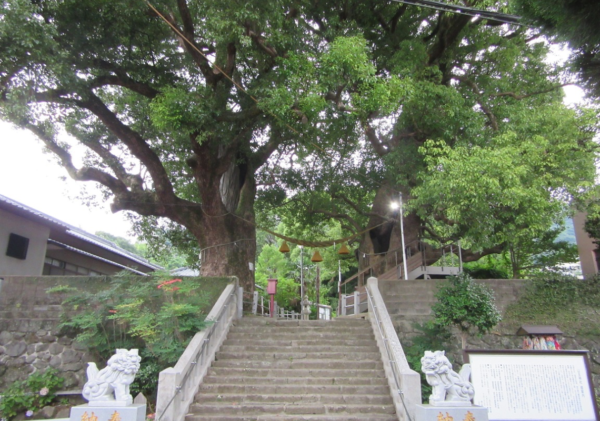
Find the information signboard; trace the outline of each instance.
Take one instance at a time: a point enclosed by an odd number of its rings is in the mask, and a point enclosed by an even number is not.
[[[474,403],[489,408],[489,420],[502,421],[522,420],[527,421],[598,421],[598,414],[586,351],[536,351],[508,350],[504,351],[466,350],[467,361],[471,364],[471,378],[475,391]]]

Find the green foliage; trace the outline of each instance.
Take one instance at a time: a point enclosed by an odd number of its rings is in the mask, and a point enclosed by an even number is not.
[[[512,324],[516,326],[527,323],[532,324],[554,324],[570,335],[588,335],[597,336],[600,332],[600,276],[586,279],[579,279],[554,273],[546,272],[528,281],[522,294],[516,303],[511,304],[505,312],[504,322]]]
[[[112,233],[101,231],[96,231],[96,235],[107,240],[111,241],[124,250],[130,251],[132,253],[139,254],[140,256],[145,257],[136,246],[135,244],[134,244],[126,238],[111,234]]]
[[[76,340],[94,350],[102,360],[107,360],[114,352],[115,348],[139,348],[143,359],[141,375],[136,378],[136,390],[141,390],[150,397],[155,391],[156,373],[176,362],[194,334],[206,326],[205,316],[210,309],[211,304],[221,292],[224,284],[211,279],[211,286],[201,279],[196,278],[173,279],[170,275],[164,274],[146,278],[134,277],[124,273],[111,279],[107,289],[94,293],[81,288],[69,294],[63,303],[64,314],[61,328],[76,335]]]
[[[432,388],[427,381],[424,374],[421,370],[421,359],[424,355],[425,351],[446,350],[446,354],[450,354],[452,343],[451,345],[452,334],[447,328],[434,323],[431,321],[421,324],[416,324],[413,326],[419,333],[410,340],[410,344],[404,349],[409,366],[421,375],[421,391],[423,403],[428,403],[429,396],[431,395]]]
[[[464,245],[478,251],[500,246],[517,248],[548,230],[576,195],[586,191],[594,178],[595,121],[587,112],[568,111],[560,103],[561,70],[546,63],[547,46],[533,40],[526,29],[488,25],[457,15],[390,2],[371,4],[358,0],[340,1],[204,2],[160,0],[154,5],[190,38],[199,51],[190,47],[143,2],[82,0],[45,1],[7,0],[0,7],[0,118],[34,132],[75,179],[100,183],[114,211],[130,211],[141,215],[136,228],[157,260],[175,248],[182,250],[190,266],[201,248],[238,242],[237,246],[207,254],[214,272],[235,271],[248,291],[255,283],[247,264],[255,260],[254,225],[285,220],[289,230],[321,240],[329,226],[340,232],[337,238],[360,232],[387,212],[374,208],[377,191],[402,188],[418,214],[413,229],[425,225],[432,238],[464,239]],[[325,284],[336,275],[335,259],[325,261],[322,276]],[[70,155],[71,140],[89,151],[81,162]],[[482,1],[477,6],[504,11],[507,2]],[[371,238],[378,245],[390,243],[384,238]],[[72,136],[66,141],[59,135],[66,132]],[[266,209],[278,209],[263,217]]]
[[[11,419],[17,415],[29,411],[35,412],[52,403],[56,398],[56,392],[64,385],[64,378],[61,377],[56,369],[50,368],[42,373],[36,372],[30,375],[26,380],[13,382],[0,396],[0,417],[4,419]]]
[[[578,141],[577,136],[566,137],[570,130],[568,126],[559,129],[554,127],[554,133],[547,132],[543,134],[523,138],[515,131],[497,136],[487,146],[449,146],[443,142],[427,141],[421,151],[430,170],[422,176],[423,184],[412,191],[418,197],[411,206],[425,217],[428,211],[454,222],[452,226],[438,224],[439,230],[449,236],[460,236],[475,249],[484,249],[497,244],[513,244],[533,238],[551,229],[554,224],[561,224],[564,219],[565,202],[572,201],[582,178],[588,178],[594,167],[589,160],[592,156],[581,150],[581,155],[565,153],[571,147],[564,142],[568,139],[574,148]],[[536,177],[530,176],[542,169],[545,173]],[[580,161],[580,166],[566,160]],[[556,122],[554,117],[547,119]]]
[[[505,252],[501,255],[495,254],[486,256],[474,262],[463,263],[463,272],[475,279],[511,279],[511,270],[510,263]]]
[[[436,294],[437,301],[432,307],[433,319],[435,324],[444,327],[454,326],[460,330],[462,338],[463,349],[466,344],[466,336],[474,334],[484,334],[488,332],[501,321],[501,316],[495,305],[492,291],[485,285],[476,283],[472,278],[462,272],[459,276],[450,277],[446,283],[440,286]]]
[[[597,30],[597,23],[600,19],[600,5],[594,0],[556,0],[552,1],[538,0],[512,0],[512,5],[516,12],[524,16],[535,25],[541,28],[544,34],[560,41],[567,42],[574,51],[572,58],[575,69],[580,70],[580,76],[586,84],[590,93],[596,97],[600,96],[600,73],[597,69],[597,64],[599,59],[600,37]]]

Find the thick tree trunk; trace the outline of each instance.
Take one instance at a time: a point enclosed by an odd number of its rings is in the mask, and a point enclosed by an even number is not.
[[[359,265],[361,270],[368,267],[372,267],[374,276],[380,275],[402,263],[402,239],[399,221],[399,210],[392,207],[392,203],[399,201],[399,194],[384,184],[377,192],[373,204],[372,213],[382,216],[371,216],[369,221],[368,228],[375,227],[363,236],[359,249]],[[404,215],[403,222],[405,248],[408,256],[415,254],[419,249],[418,241],[421,222],[420,218],[414,214]],[[408,197],[404,194],[404,200]]]
[[[196,178],[202,202],[202,213],[194,223],[186,225],[197,239],[201,249],[201,276],[237,276],[244,291],[245,301],[249,300],[253,293],[255,284],[254,269],[256,250],[256,231],[254,213],[254,205],[256,190],[254,171],[243,159],[228,159],[231,164],[218,175],[209,169],[216,167],[225,158],[220,154],[211,161],[209,153],[198,154],[199,165],[193,167],[196,172]]]
[[[253,225],[231,214],[223,216],[210,217],[204,216],[201,231],[196,237],[202,249],[201,256],[201,276],[237,276],[244,291],[244,296],[251,296],[254,290],[254,266],[256,251],[256,229]]]

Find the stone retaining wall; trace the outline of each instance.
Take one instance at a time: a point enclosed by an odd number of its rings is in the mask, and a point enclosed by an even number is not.
[[[5,277],[0,283],[0,390],[4,389],[16,380],[24,380],[28,375],[37,371],[43,372],[50,367],[56,368],[65,379],[65,389],[81,389],[85,381],[85,369],[88,361],[94,361],[92,354],[87,348],[74,341],[72,336],[61,334],[59,328],[63,297],[59,294],[47,294],[46,289],[59,285],[86,286],[86,288],[100,288],[108,282],[104,278],[72,277]]]
[[[438,300],[434,297],[439,284],[445,281],[437,280],[419,280],[415,281],[379,281],[380,289],[398,335],[403,344],[409,343],[414,336],[422,333],[414,327],[416,323],[422,323],[431,318],[431,306]],[[467,347],[471,349],[522,349],[523,336],[516,336],[519,326],[513,323],[501,322],[491,333],[480,338],[476,337],[468,338]],[[562,348],[568,350],[589,350],[590,367],[593,381],[597,394],[600,394],[600,337],[578,336],[566,332],[558,338]],[[485,284],[494,290],[496,305],[501,312],[518,299],[526,282],[522,280],[475,280],[479,283]],[[464,362],[459,333],[455,331],[454,340],[450,348],[445,351],[451,360],[459,366]]]
[[[101,369],[105,365],[105,361],[95,361],[93,349],[89,349],[74,340],[74,333],[68,333],[60,330],[61,317],[64,312],[61,304],[66,298],[65,294],[47,293],[47,289],[61,285],[73,287],[90,292],[100,291],[107,288],[111,281],[110,277],[45,276],[41,277],[6,277],[0,278],[0,392],[16,380],[23,380],[36,371],[44,371],[49,367],[56,368],[65,379],[64,390],[81,390],[86,380],[86,372],[87,362],[96,362]],[[207,311],[212,307],[231,278],[195,278],[202,283],[201,289],[207,294],[208,304]],[[149,281],[148,277],[140,277],[140,281]]]

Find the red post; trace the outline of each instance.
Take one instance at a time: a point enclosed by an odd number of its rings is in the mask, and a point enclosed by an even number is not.
[[[270,317],[274,318],[274,295],[276,294],[277,288],[277,284],[278,280],[276,279],[268,279],[267,290],[267,292],[270,296]]]

